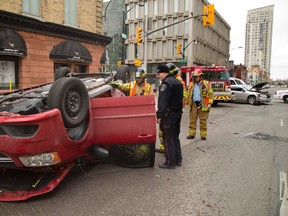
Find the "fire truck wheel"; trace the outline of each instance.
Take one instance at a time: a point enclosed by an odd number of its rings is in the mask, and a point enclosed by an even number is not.
[[[68,73],[69,74],[71,72],[69,68],[67,67],[58,67],[60,68],[56,69],[54,76],[54,81],[58,80],[59,78],[66,77]]]
[[[83,82],[79,79],[71,77],[64,77],[55,81],[52,85],[49,91],[47,102],[48,109],[52,109],[57,108],[61,113],[64,124],[66,128],[73,128],[79,126],[85,119],[88,114],[89,100],[88,91],[87,93],[86,87]]]

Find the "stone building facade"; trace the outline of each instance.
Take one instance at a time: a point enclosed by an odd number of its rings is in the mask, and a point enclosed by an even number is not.
[[[181,21],[180,23],[157,31],[147,36],[147,47],[146,54],[148,71],[156,71],[156,68],[159,63],[173,62],[179,67],[185,65],[207,65],[218,64],[219,60],[224,59],[229,59],[230,31],[230,26],[221,16],[216,10],[215,13],[215,21],[214,25],[208,26],[203,26],[203,6],[210,3],[205,0],[197,0],[193,1],[189,0],[143,0],[139,1],[125,0],[126,11],[130,10],[125,21],[125,27],[128,38],[125,42],[126,49],[126,64],[133,64],[135,59],[144,59],[145,54],[144,43],[136,45],[137,29],[140,26],[144,32],[150,32],[156,29]],[[176,48],[178,43],[182,45],[181,47],[182,55],[177,54]],[[182,21],[192,16],[195,17],[184,21]],[[140,8],[140,4],[145,6]]]

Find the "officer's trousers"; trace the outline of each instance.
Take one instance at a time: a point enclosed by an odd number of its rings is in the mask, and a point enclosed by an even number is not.
[[[182,115],[182,110],[180,111],[172,111],[168,113],[167,117],[161,119],[160,127],[162,131],[163,135],[163,142],[165,146],[166,154],[165,153],[166,159],[165,163],[170,166],[175,166],[176,164],[177,163],[182,162],[182,154],[179,136],[180,132],[180,126]]]
[[[197,121],[199,116],[200,124],[200,136],[202,137],[206,137],[207,135],[207,120],[209,115],[209,111],[202,112],[202,108],[197,109],[195,105],[192,105],[190,110],[189,117],[190,117],[189,132],[188,130],[189,135],[194,136],[196,135]]]

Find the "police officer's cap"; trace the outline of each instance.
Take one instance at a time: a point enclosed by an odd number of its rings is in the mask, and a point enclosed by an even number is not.
[[[157,69],[157,73],[170,73],[168,66],[165,64],[160,64]]]

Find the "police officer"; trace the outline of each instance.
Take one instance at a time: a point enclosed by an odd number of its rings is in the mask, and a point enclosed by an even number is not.
[[[189,115],[190,119],[189,129],[187,139],[193,139],[195,138],[196,130],[196,124],[199,116],[200,124],[200,135],[202,140],[206,140],[207,134],[207,121],[209,113],[211,106],[213,103],[213,91],[208,81],[206,81],[202,79],[203,75],[202,71],[200,69],[196,69],[193,73],[193,81],[189,83],[188,92],[188,106],[190,109]]]
[[[179,136],[180,132],[180,126],[182,115],[182,110],[183,106],[182,102],[183,96],[183,86],[180,81],[175,78],[173,74],[170,73],[169,68],[164,64],[160,64],[157,69],[157,75],[162,82],[159,88],[158,109],[156,113],[157,117],[157,123],[160,124],[160,127],[163,133],[163,139],[165,147],[166,155],[165,153],[166,159],[165,163],[159,165],[159,168],[168,169],[175,169],[176,165],[181,167],[182,161],[182,155]]]
[[[171,74],[175,76],[175,78],[179,80],[182,83],[183,87],[183,105],[185,108],[187,101],[187,96],[186,85],[184,81],[179,74],[179,70],[174,63],[169,62],[169,63],[166,64]],[[163,143],[163,141],[162,132],[160,128],[159,130],[159,140],[160,142],[159,147],[159,151],[158,149],[156,150],[160,153],[165,153],[165,147]]]

